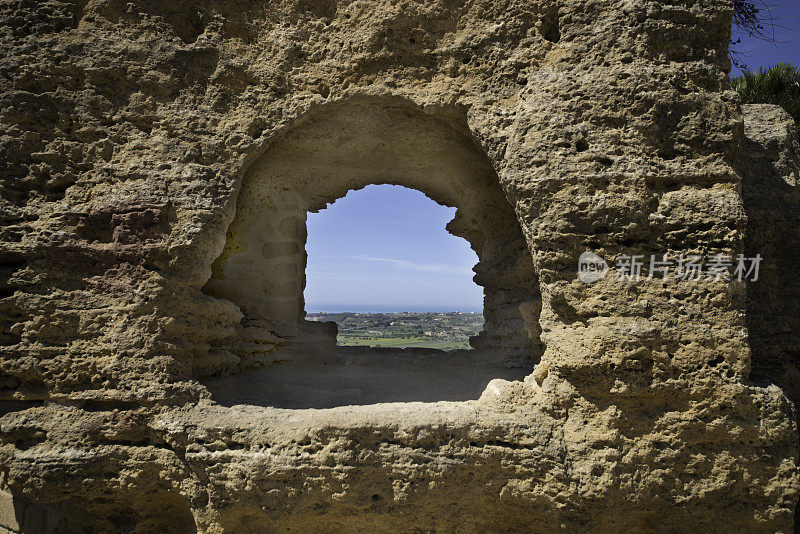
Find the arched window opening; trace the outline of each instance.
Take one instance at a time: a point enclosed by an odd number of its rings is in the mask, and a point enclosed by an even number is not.
[[[530,373],[543,352],[538,323],[541,298],[530,252],[515,213],[488,158],[464,125],[454,125],[451,115],[438,118],[396,99],[361,97],[316,109],[277,136],[245,173],[225,239],[204,290],[208,295],[234,303],[243,315],[237,332],[211,347],[197,376],[206,380],[216,400],[223,404],[256,404],[287,408],[315,408],[385,402],[460,400],[477,399],[492,378],[519,380]],[[443,344],[441,349],[464,349],[466,340],[472,350],[438,350],[403,342],[390,347],[349,336],[339,338],[336,323],[307,317],[327,305],[347,306],[332,295],[326,303],[322,276],[317,231],[324,233],[323,217],[364,194],[373,216],[355,224],[363,234],[381,232],[379,220],[391,210],[368,196],[386,191],[402,192],[445,212],[436,221],[423,224],[429,231],[439,229],[445,220],[450,245],[466,240],[470,248],[417,251],[417,258],[395,253],[388,238],[382,251],[366,254],[328,234],[330,252],[388,269],[414,271],[428,284],[402,296],[427,296],[428,302],[396,301],[396,309],[422,310],[436,301],[436,277],[458,269],[463,291],[454,282],[439,306],[468,309],[469,302],[482,301],[483,326],[478,335],[469,332],[458,347]],[[351,294],[368,295],[371,281],[350,272],[335,272],[336,277],[351,275]],[[378,293],[375,299],[361,301],[362,306],[375,306],[384,298]],[[414,214],[394,214],[399,221],[414,222]],[[402,294],[398,283],[389,288]]]
[[[478,258],[467,241],[448,233],[444,227],[455,215],[456,209],[439,205],[419,191],[392,185],[372,185],[358,191],[352,191],[325,209],[309,214],[307,224],[308,231],[305,299],[306,321],[334,321],[338,326],[337,342],[340,347],[409,348],[424,348],[448,351],[473,349],[468,340],[483,330],[483,289],[472,280]]]

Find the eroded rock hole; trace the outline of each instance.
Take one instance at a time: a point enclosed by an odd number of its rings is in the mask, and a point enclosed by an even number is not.
[[[543,38],[548,41],[554,43],[558,43],[561,38],[561,34],[559,26],[559,17],[557,8],[550,8],[543,13],[539,24],[539,30]]]
[[[206,380],[216,400],[223,404],[255,404],[289,408],[313,408],[386,402],[461,400],[477,399],[491,378],[521,379],[531,372],[542,351],[538,327],[541,300],[529,250],[513,210],[488,159],[466,129],[462,130],[400,102],[366,98],[332,105],[303,118],[272,142],[264,154],[247,169],[237,200],[236,210],[204,292],[237,305],[243,316],[235,338],[227,338],[211,349],[204,369],[214,369],[212,357],[219,357],[219,368],[236,371],[232,376]],[[456,209],[446,231],[467,241],[477,256],[474,280],[483,290],[483,330],[468,343],[476,350],[453,350],[337,347],[337,328],[327,321],[306,321],[307,217],[343,197],[371,185],[399,185],[419,191],[438,204]]]

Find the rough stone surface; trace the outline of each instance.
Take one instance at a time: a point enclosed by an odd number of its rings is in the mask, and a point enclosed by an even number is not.
[[[745,238],[745,250],[748,257],[759,253],[764,257],[758,282],[748,286],[747,324],[753,353],[751,378],[757,375],[768,377],[780,385],[797,406],[800,401],[800,362],[797,357],[800,346],[800,278],[797,271],[800,264],[800,164],[800,145],[794,131],[794,120],[780,107],[769,105],[747,105],[743,107],[745,119],[745,137],[737,169],[742,177],[742,193],[748,220]]]
[[[711,0],[476,1],[190,0],[0,0],[0,445],[0,527],[27,532],[423,532],[679,531],[692,530],[790,532],[798,495],[797,428],[789,394],[797,397],[796,280],[780,292],[789,236],[796,235],[797,142],[774,107],[741,108],[727,78],[732,1]],[[302,241],[302,214],[366,183],[399,183],[419,189],[462,212],[450,228],[479,248],[492,239],[514,251],[482,250],[488,310],[497,314],[471,357],[528,368],[526,380],[492,380],[479,398],[460,402],[392,403],[309,410],[217,403],[204,381],[272,362],[268,355],[321,332],[306,332],[296,305],[303,253],[288,249]],[[614,276],[585,285],[576,278],[578,256],[588,249],[610,260],[622,254],[736,254],[761,249],[773,258],[760,287],[724,280],[618,282]],[[245,250],[256,243],[235,229],[250,208],[295,209],[285,200],[260,205],[241,193],[276,186],[298,202],[297,211],[258,251],[258,262],[283,257],[279,285],[262,287],[257,306],[224,284],[240,237]],[[368,143],[399,130],[380,151],[381,176],[346,171]],[[368,117],[354,134],[324,135],[325,117]],[[409,166],[416,156],[422,166],[439,161],[437,180],[416,181]],[[422,144],[412,150],[405,126],[403,120],[421,126]],[[483,228],[483,217],[496,218],[498,229]],[[295,174],[276,182],[275,167]],[[438,159],[433,139],[449,147]],[[492,199],[490,214],[474,199]],[[507,294],[493,291],[512,278]]]

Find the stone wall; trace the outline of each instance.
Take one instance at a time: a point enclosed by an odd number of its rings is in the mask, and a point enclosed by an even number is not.
[[[797,432],[792,406],[778,383],[750,378],[751,365],[770,377],[793,372],[791,341],[769,356],[757,345],[775,332],[797,335],[789,318],[772,327],[762,311],[769,300],[729,280],[618,282],[613,275],[590,285],[577,280],[577,257],[588,249],[611,261],[622,254],[735,254],[751,250],[768,231],[745,232],[759,224],[748,182],[793,176],[783,146],[797,147],[787,134],[776,142],[754,134],[761,113],[748,110],[748,128],[727,77],[732,1],[593,0],[588,2],[318,1],[3,0],[0,4],[0,359],[2,406],[0,460],[3,528],[61,530],[212,532],[436,530],[546,532],[560,528],[623,531],[707,529],[789,532],[798,495]],[[199,376],[240,367],[242,355],[228,349],[249,329],[246,308],[211,287],[251,174],[274,148],[323,110],[363,102],[398,102],[413,115],[462,133],[488,165],[517,221],[531,259],[537,292],[533,309],[516,307],[525,328],[545,346],[540,361],[526,381],[492,380],[479,400],[294,410],[215,404]],[[743,160],[763,145],[762,162],[782,162],[768,178]],[[787,207],[770,220],[791,220],[791,192],[780,190]],[[404,177],[382,181],[416,186]],[[776,260],[785,249],[772,240]]]
[[[800,164],[800,150],[792,118],[780,107],[768,105],[747,105],[743,107],[745,119],[745,138],[737,169],[742,177],[742,195],[748,220],[745,238],[745,249],[750,257],[760,253],[764,257],[759,275],[759,280],[748,286],[747,324],[752,352],[752,379],[767,377],[780,385],[796,405],[800,400],[800,374],[798,356],[800,349],[800,278],[797,274],[800,263]]]

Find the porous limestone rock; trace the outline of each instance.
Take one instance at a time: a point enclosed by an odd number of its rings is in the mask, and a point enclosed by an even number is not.
[[[779,281],[796,231],[797,142],[774,107],[741,107],[727,77],[732,0],[592,0],[274,0],[0,0],[0,527],[13,532],[335,532],[790,531],[799,490],[797,425],[788,393],[797,399],[796,279],[782,293]],[[331,330],[311,331],[302,319],[304,214],[372,182],[413,186],[459,211],[449,230],[468,239],[480,256],[476,280],[486,288],[487,328],[469,354],[454,355],[453,366],[486,374],[486,388],[469,399],[343,405],[322,409],[288,409],[255,402],[222,402],[211,385],[283,366],[345,365],[323,350]],[[613,260],[621,255],[747,254],[761,250],[771,262],[760,286],[725,279],[619,281]],[[587,285],[577,277],[578,257],[589,249],[613,266],[605,278]],[[440,356],[420,358],[416,373],[448,374]],[[502,379],[511,367],[527,379]]]
[[[781,107],[770,105],[743,105],[745,136],[737,170],[742,177],[742,194],[748,222],[745,234],[745,254],[750,257],[760,254],[763,258],[758,280],[748,286],[748,299],[746,316],[752,355],[752,367],[751,378],[767,377],[779,384],[796,405],[800,402],[800,361],[797,356],[800,344],[800,146],[797,139],[794,120]]]

